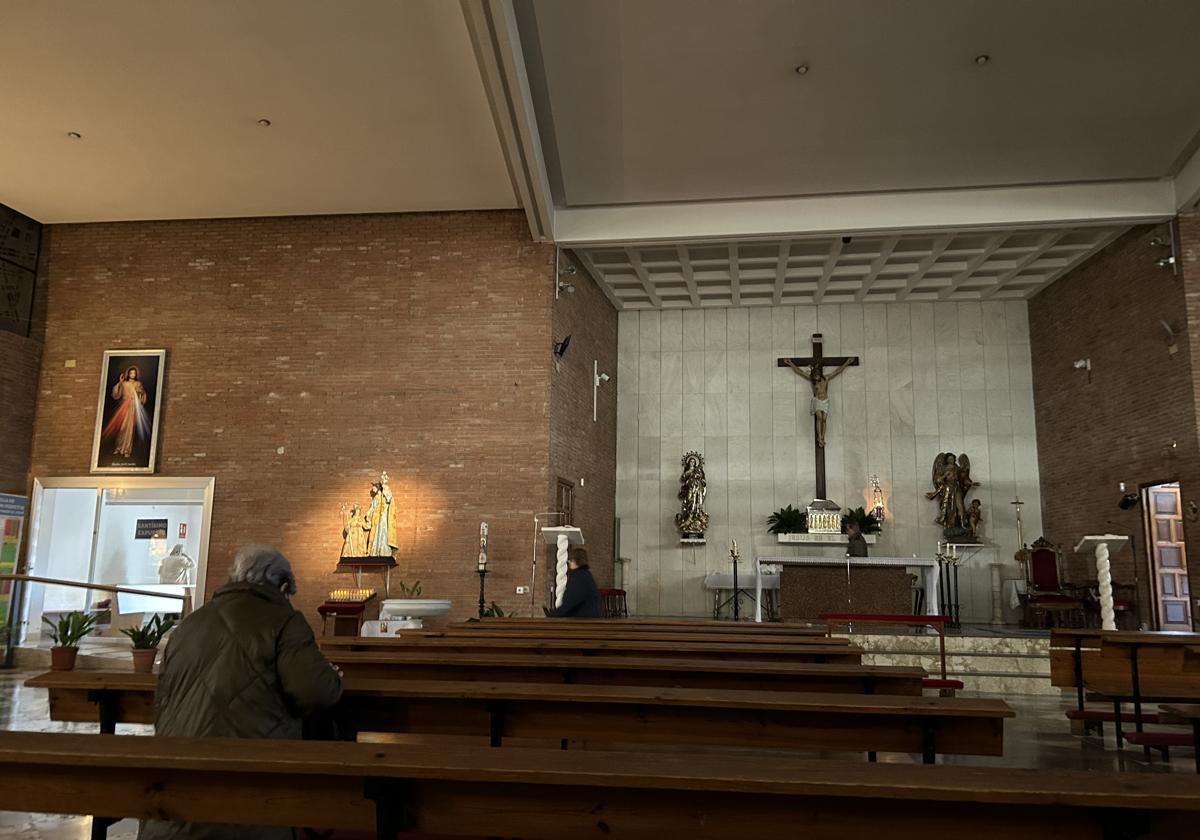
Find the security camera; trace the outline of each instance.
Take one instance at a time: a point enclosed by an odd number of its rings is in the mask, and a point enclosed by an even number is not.
[[[602,382],[606,382],[610,380],[610,376],[606,373],[600,373],[598,379]]]

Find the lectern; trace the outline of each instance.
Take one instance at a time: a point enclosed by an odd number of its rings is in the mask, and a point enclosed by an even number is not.
[[[1095,553],[1102,625],[1102,630],[1116,630],[1110,563],[1110,553],[1122,549],[1129,541],[1129,537],[1110,534],[1085,536],[1075,547],[1075,553]]]
[[[542,528],[543,535],[547,543],[557,547],[557,557],[554,596],[554,608],[561,606],[567,579],[568,550],[570,545],[584,545],[584,540],[581,529],[571,526],[559,526]],[[531,593],[535,598],[537,593]]]

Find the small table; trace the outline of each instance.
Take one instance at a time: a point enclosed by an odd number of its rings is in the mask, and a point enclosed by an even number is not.
[[[327,619],[332,616],[334,621],[333,628],[333,636],[359,636],[367,601],[327,601],[318,606],[317,610],[322,619],[322,636],[326,634]]]
[[[779,574],[749,575],[739,575],[737,592],[730,595],[723,594],[734,589],[733,577],[732,573],[709,573],[704,580],[704,587],[713,593],[713,619],[718,620],[722,609],[731,604],[734,597],[747,596],[751,598],[759,610],[760,599],[766,600],[764,605],[769,621],[777,620],[778,616],[778,593],[780,586],[780,578]]]

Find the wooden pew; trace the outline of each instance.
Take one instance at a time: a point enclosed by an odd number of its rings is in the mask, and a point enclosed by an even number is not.
[[[326,651],[326,655],[349,677],[528,682],[576,684],[615,684],[716,689],[740,689],[921,695],[925,670],[912,667],[782,662],[730,659],[720,660],[655,657],[627,657],[525,654],[518,652],[495,655],[479,653],[448,654],[419,650]]]
[[[20,732],[0,734],[0,809],[189,821],[343,828],[391,839],[404,830],[436,835],[525,837],[546,840],[660,840],[665,831],[690,840],[725,840],[745,834],[748,819],[757,835],[827,840],[869,836],[901,840],[966,834],[974,840],[1010,840],[1015,836],[1077,840],[1187,837],[1193,831],[1200,808],[1200,778],[1189,774],[1137,774],[857,763],[780,758],[769,763],[731,762],[720,756],[404,747],[373,744],[125,737]]]
[[[516,657],[467,657],[453,660],[416,652],[403,656],[396,654],[382,662],[372,653],[343,654],[344,685],[351,693],[361,679],[383,679],[539,683],[543,684],[630,685],[686,688],[921,696],[924,670],[918,667],[838,665],[639,659]],[[156,675],[87,670],[66,672],[51,671],[26,680],[25,687],[47,689],[51,720],[100,723],[101,732],[112,733],[116,723],[152,723]]]
[[[697,629],[693,631],[662,630],[655,628],[639,629],[582,627],[577,629],[561,630],[565,622],[559,622],[559,627],[531,628],[501,628],[476,630],[472,629],[450,628],[443,630],[401,630],[392,636],[386,637],[420,641],[427,639],[461,639],[470,640],[502,638],[532,640],[551,639],[590,640],[683,642],[694,643],[724,643],[774,645],[790,645],[803,644],[828,645],[830,638],[809,633],[793,635],[787,634],[757,634],[742,632],[725,632],[718,630]],[[336,643],[349,637],[325,637]]]
[[[477,638],[374,638],[341,637],[321,639],[320,647],[331,658],[345,651],[425,650],[444,653],[502,654],[520,652],[551,656],[565,653],[619,657],[665,656],[670,658],[754,660],[778,662],[810,662],[861,664],[862,648],[845,643],[845,639],[827,640],[823,643],[774,644],[719,642],[572,639],[554,638],[541,639]]]
[[[486,618],[481,620],[450,624],[447,629],[463,629],[475,632],[488,632],[522,630],[553,630],[559,633],[592,632],[597,630],[618,631],[629,633],[647,632],[683,634],[708,633],[801,637],[820,637],[826,634],[824,627],[806,623],[767,623],[716,621],[703,619],[563,619],[541,618]]]
[[[1077,708],[1067,714],[1074,724],[1082,721],[1084,732],[1094,723],[1113,721],[1117,727],[1118,745],[1122,740],[1120,707],[1123,702],[1133,702],[1136,731],[1141,732],[1144,724],[1156,722],[1156,715],[1143,713],[1142,703],[1149,700],[1189,702],[1200,698],[1200,635],[1192,634],[1130,631],[1074,630],[1053,630],[1051,637],[1051,681],[1054,686],[1076,688]],[[1084,688],[1114,706],[1111,713],[1084,709]]]
[[[1200,704],[1164,704],[1160,706],[1161,713],[1160,720],[1164,723],[1177,723],[1190,725],[1192,729],[1190,744],[1195,754],[1195,770],[1200,775]],[[1181,740],[1176,743],[1180,745],[1190,745]]]
[[[495,747],[507,740],[569,742],[580,747],[618,748],[623,745],[790,750],[852,750],[920,753],[927,764],[938,754],[1002,755],[1004,719],[1014,715],[1003,701],[930,698],[903,696],[773,692],[542,684],[348,679],[344,701],[349,718],[363,731],[487,739]],[[26,684],[51,688],[51,715],[54,720],[95,720],[99,715],[105,732],[111,732],[115,722],[151,722],[153,675],[122,674],[122,679],[91,680],[81,672],[67,675],[46,674]],[[135,703],[127,698],[134,694],[142,695]]]

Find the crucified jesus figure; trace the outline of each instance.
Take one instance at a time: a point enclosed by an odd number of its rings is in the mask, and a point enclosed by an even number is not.
[[[820,448],[824,449],[827,418],[829,408],[828,383],[846,370],[856,360],[848,359],[843,362],[830,374],[825,374],[821,364],[812,364],[807,371],[801,366],[790,360],[785,364],[798,375],[810,382],[813,392],[810,409],[816,420],[816,445]]]

